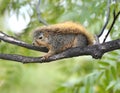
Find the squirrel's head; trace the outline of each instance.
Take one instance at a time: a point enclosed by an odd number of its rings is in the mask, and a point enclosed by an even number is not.
[[[48,37],[46,35],[46,33],[45,33],[39,29],[38,29],[34,31],[33,36],[33,45],[43,47],[47,47],[48,49]]]

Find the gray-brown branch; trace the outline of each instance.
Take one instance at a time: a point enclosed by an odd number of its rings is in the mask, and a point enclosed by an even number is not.
[[[107,26],[109,21],[110,15],[110,2],[111,4],[110,0],[108,0],[107,8],[107,12],[105,18],[106,16],[106,20],[101,30],[99,35],[97,36],[100,37],[102,35],[105,30],[105,29]]]
[[[30,44],[28,44],[15,38],[11,36],[9,36],[1,31],[0,32],[0,40],[10,43],[16,45],[30,49],[43,52],[47,52],[49,51],[45,48],[41,48],[36,46],[34,46]]]
[[[81,47],[73,48],[67,50],[63,52],[52,56],[47,59],[45,59],[41,57],[31,57],[25,56],[14,54],[0,54],[0,59],[2,59],[14,61],[24,63],[42,63],[49,62],[61,59],[74,57],[86,55],[91,55],[92,57],[97,59],[102,57],[104,54],[104,53],[119,49],[120,49],[120,39],[112,41],[111,41],[101,44],[100,44],[89,46],[82,48]],[[6,42],[20,46],[33,50],[41,51],[43,52],[47,52],[46,48],[45,50],[38,47],[33,46],[22,41],[20,41],[16,39],[13,37],[7,35],[2,32],[0,32],[0,39]]]
[[[39,22],[47,26],[48,26],[48,23],[41,17],[40,6],[40,0],[38,0],[38,5],[37,3],[36,8],[38,19]]]

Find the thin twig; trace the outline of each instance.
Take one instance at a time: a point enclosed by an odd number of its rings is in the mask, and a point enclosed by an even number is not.
[[[115,7],[114,6],[113,15],[113,21],[110,28],[105,36],[104,41],[103,39],[103,44],[105,42],[112,28],[115,23],[115,22],[119,15],[119,11],[116,15]],[[116,4],[118,2],[115,0],[113,0],[113,3]]]
[[[100,32],[101,33],[97,36],[100,37],[102,35],[109,21],[110,13],[110,0],[108,0],[107,9],[106,20],[104,25]]]
[[[115,23],[117,18],[118,18],[118,17],[120,13],[120,10],[115,16],[111,25],[108,31],[108,32],[105,37],[103,43],[104,43],[109,34]]]
[[[115,8],[114,6],[113,15],[114,19],[116,14]],[[113,3],[116,4],[118,2],[115,0],[113,0]]]
[[[117,0],[113,0],[115,3],[116,5]]]
[[[40,0],[38,0],[38,4],[36,5],[36,9],[39,22],[47,26],[49,24],[43,19],[42,19],[40,11]]]
[[[114,9],[113,12],[113,17],[115,20],[116,13]]]

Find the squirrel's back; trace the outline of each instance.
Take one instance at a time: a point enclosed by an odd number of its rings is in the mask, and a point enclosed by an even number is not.
[[[93,44],[94,39],[93,35],[92,35],[88,32],[87,31],[83,26],[77,23],[71,22],[63,22],[65,23],[60,23],[47,26],[44,26],[39,28],[38,27],[39,31],[44,32],[51,32],[63,34],[82,34],[88,38],[88,40],[89,44]]]

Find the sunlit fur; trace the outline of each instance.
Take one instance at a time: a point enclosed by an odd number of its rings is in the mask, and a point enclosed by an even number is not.
[[[38,32],[39,31],[44,32],[48,31],[47,32],[61,33],[66,34],[81,34],[85,35],[88,39],[89,44],[93,44],[94,38],[92,34],[91,36],[90,32],[86,32],[88,31],[81,25],[77,23],[71,22],[63,22],[65,23],[60,23],[47,26],[45,26],[37,28],[36,31],[37,31],[38,28]]]

